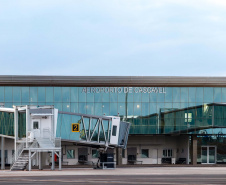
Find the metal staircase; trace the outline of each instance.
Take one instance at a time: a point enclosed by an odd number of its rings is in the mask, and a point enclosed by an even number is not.
[[[26,169],[27,164],[28,166],[29,159],[29,155],[27,150],[23,150],[22,152],[16,161],[15,161],[10,170],[12,171],[13,170],[22,170]]]

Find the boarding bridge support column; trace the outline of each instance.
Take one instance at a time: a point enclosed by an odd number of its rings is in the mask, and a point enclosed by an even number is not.
[[[52,151],[52,163],[51,170],[55,170],[55,153],[56,152]]]
[[[62,167],[61,158],[61,151],[59,151],[59,169],[60,171]]]
[[[196,135],[192,135],[191,138],[191,163],[192,165],[196,165],[197,163],[197,136]]]
[[[1,170],[4,170],[5,168],[5,138],[3,137],[1,137]]]
[[[122,165],[122,148],[116,148],[117,157],[116,155],[117,159],[117,165],[120,165],[118,166]]]

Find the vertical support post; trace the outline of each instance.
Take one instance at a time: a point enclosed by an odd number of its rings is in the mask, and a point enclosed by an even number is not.
[[[3,137],[1,137],[1,170],[4,170],[5,168],[5,138]]]
[[[52,151],[52,163],[51,170],[55,170],[55,153],[56,152]]]
[[[62,167],[61,158],[61,149],[59,152],[59,169],[60,171]]]
[[[192,152],[191,161],[192,165],[196,165],[197,163],[197,136],[196,135],[192,135],[191,140],[191,148]]]
[[[27,142],[28,138],[28,134],[27,136],[28,132],[28,128],[29,116],[29,112],[28,105],[26,105],[26,148],[28,148],[28,140]]]
[[[14,142],[15,156],[15,162],[17,158],[17,145],[16,145],[18,138],[18,110],[16,106],[14,106],[14,135],[15,139]]]
[[[116,152],[117,156],[116,155],[117,159],[117,165],[120,165],[118,166],[122,165],[122,148],[116,148]]]
[[[42,170],[42,153],[40,152],[38,152],[38,155],[39,159],[38,158],[39,164],[39,170]]]
[[[29,166],[28,170],[31,171],[31,151],[29,149],[29,161],[28,166]]]

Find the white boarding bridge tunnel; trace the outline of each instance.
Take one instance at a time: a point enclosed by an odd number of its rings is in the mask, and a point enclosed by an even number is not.
[[[52,156],[56,155],[61,159],[61,139],[56,137],[56,128],[57,124],[58,110],[51,106],[26,106],[14,106],[14,108],[0,108],[1,116],[1,122],[3,119],[9,125],[8,130],[1,129],[3,137],[11,136],[14,141],[14,145],[11,150],[12,150],[12,156],[8,156],[11,165],[10,168],[12,170],[22,170],[26,169],[30,171],[34,165],[39,167],[39,169],[43,169],[43,166],[47,164],[47,161],[51,152]],[[52,164],[51,169],[54,170],[55,168],[54,158],[52,158]],[[61,168],[61,162],[59,159],[59,171]],[[1,150],[4,150],[4,144],[1,145]],[[1,123],[1,127],[4,127],[3,123]],[[10,143],[9,140],[6,144]],[[4,119],[2,117],[4,115]],[[3,162],[1,165],[3,166]]]

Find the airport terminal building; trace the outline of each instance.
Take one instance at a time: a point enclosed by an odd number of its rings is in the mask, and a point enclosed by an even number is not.
[[[99,116],[118,116],[122,121],[131,123],[127,147],[125,150],[114,150],[115,158],[119,164],[141,163],[146,164],[182,163],[187,164],[226,164],[226,77],[165,77],[103,76],[96,77],[88,76],[0,76],[0,106],[10,108],[21,105],[41,106],[46,105],[52,105],[61,112],[67,112]],[[74,165],[79,164],[78,159],[79,153],[86,148],[88,161],[96,161],[98,152],[96,148],[80,146],[74,143],[62,140],[61,144],[62,150],[62,161],[69,165]],[[73,122],[70,117],[59,116],[56,133],[57,137],[65,137],[70,134],[64,127],[65,118],[69,122]],[[14,152],[12,148],[13,143],[10,138],[6,138],[5,153],[6,163],[11,164],[11,156]],[[12,129],[7,122],[2,119],[0,121],[0,135],[13,135]]]

